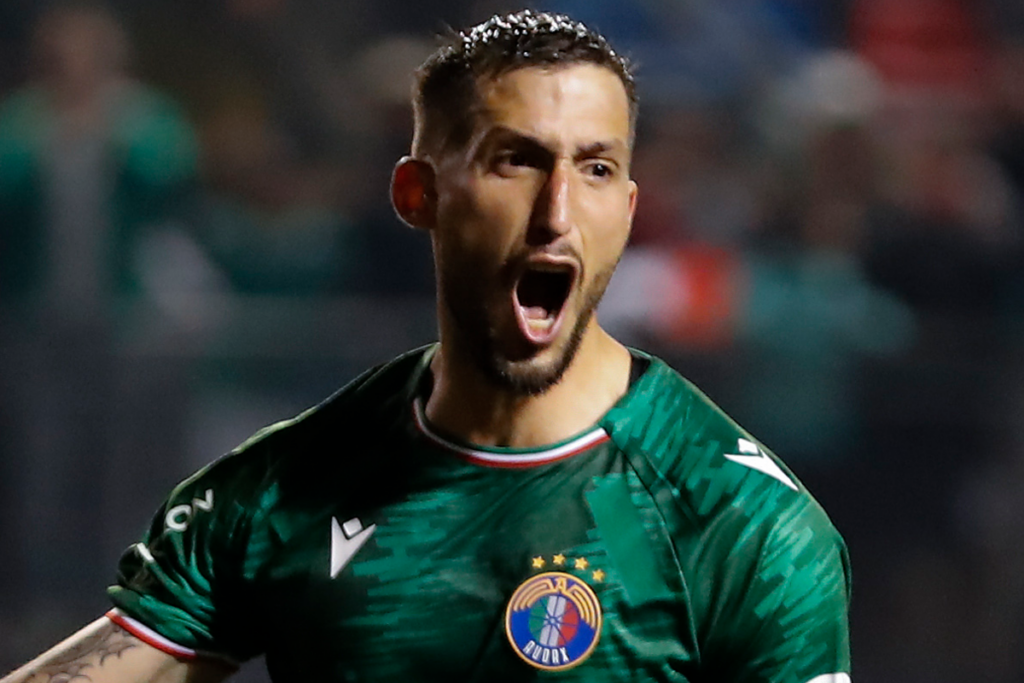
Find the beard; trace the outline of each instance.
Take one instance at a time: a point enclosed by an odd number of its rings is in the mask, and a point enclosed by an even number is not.
[[[484,378],[494,386],[515,396],[533,396],[542,394],[559,382],[577,354],[585,332],[612,276],[616,264],[599,273],[587,287],[571,330],[551,359],[543,361],[535,357],[540,350],[525,341],[509,341],[500,331],[508,327],[499,323],[501,307],[509,307],[509,294],[514,283],[509,282],[512,267],[504,268],[495,279],[468,263],[439,263],[439,291],[454,323],[456,339],[450,340],[457,352],[469,358]],[[570,306],[572,302],[567,300],[562,306]]]

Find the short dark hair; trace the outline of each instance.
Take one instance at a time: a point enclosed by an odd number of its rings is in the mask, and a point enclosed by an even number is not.
[[[578,64],[592,64],[606,68],[618,76],[624,87],[629,101],[630,135],[635,130],[638,102],[632,64],[627,58],[614,51],[605,37],[565,15],[523,10],[515,13],[494,16],[485,22],[465,30],[445,35],[443,45],[427,59],[417,72],[413,100],[416,133],[412,152],[418,156],[459,148],[468,142],[474,127],[473,114],[477,100],[477,84],[481,79],[494,78],[520,68],[538,66],[554,67]]]

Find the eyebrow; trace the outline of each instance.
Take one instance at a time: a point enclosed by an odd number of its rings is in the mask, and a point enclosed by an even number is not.
[[[513,141],[539,151],[549,154],[553,154],[552,148],[541,140],[524,132],[513,129],[503,125],[497,125],[486,132],[478,147],[482,150],[488,148],[495,140],[502,141]],[[588,159],[608,152],[617,153],[625,153],[629,148],[623,141],[616,139],[603,141],[596,141],[577,147],[573,154],[573,159]]]
[[[615,139],[610,141],[599,141],[584,146],[577,149],[576,158],[588,158],[600,155],[607,152],[624,152],[629,148],[621,141]]]

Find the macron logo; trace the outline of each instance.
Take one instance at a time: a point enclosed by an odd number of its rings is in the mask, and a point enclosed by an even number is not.
[[[354,517],[343,524],[339,524],[338,520],[332,517],[331,532],[331,550],[330,577],[334,578],[350,561],[358,551],[375,531],[376,525],[372,525],[364,529],[359,519]]]
[[[794,490],[798,488],[789,476],[767,454],[751,441],[742,438],[738,440],[738,454],[724,454],[725,458],[739,464],[759,471],[776,479]]]

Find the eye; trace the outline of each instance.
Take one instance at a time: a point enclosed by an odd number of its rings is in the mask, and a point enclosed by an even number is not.
[[[595,178],[608,178],[614,175],[614,169],[612,165],[601,161],[594,161],[587,164],[586,169],[587,174]]]
[[[521,150],[505,149],[497,152],[492,161],[492,168],[498,173],[504,175],[513,174],[520,170],[534,165],[528,155]]]
[[[516,167],[527,166],[529,165],[529,161],[526,155],[519,151],[507,151],[504,156],[504,163],[510,166]]]

